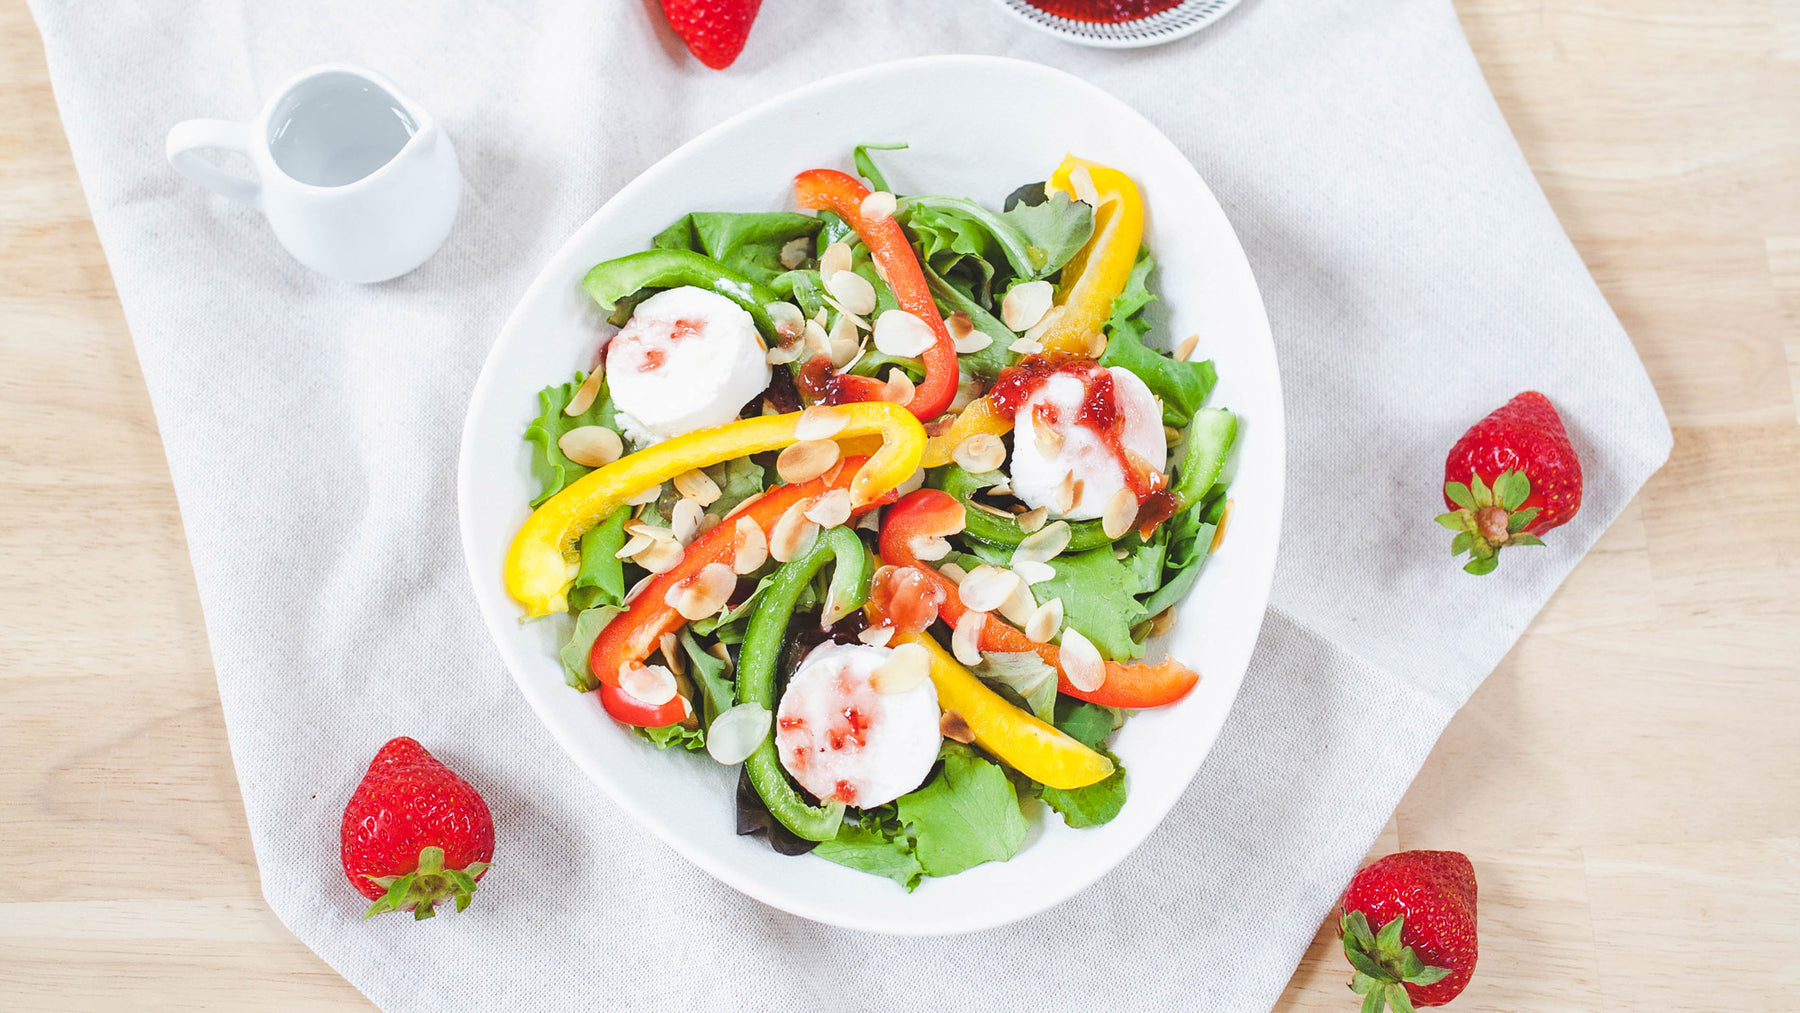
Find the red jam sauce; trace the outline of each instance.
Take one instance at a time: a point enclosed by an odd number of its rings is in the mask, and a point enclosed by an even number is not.
[[[1178,7],[1182,0],[1027,0],[1031,5],[1049,13],[1074,20],[1096,23],[1122,23],[1140,19]]]

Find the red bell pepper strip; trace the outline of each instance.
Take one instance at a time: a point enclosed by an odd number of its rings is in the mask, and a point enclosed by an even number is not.
[[[1061,671],[1060,651],[1055,645],[1034,643],[1020,630],[992,616],[983,626],[978,647],[985,652],[1034,652],[1059,672],[1059,692],[1096,704],[1129,709],[1146,709],[1170,704],[1184,697],[1197,683],[1199,675],[1171,657],[1156,664],[1105,662],[1106,679],[1095,691],[1078,690]],[[936,535],[954,526],[965,507],[953,497],[938,489],[919,489],[900,499],[884,514],[879,543],[882,560],[888,565],[912,567],[941,588],[945,595],[938,612],[944,621],[953,626],[966,610],[954,583],[934,568],[918,560],[912,546],[915,539]]]
[[[800,500],[850,486],[866,458],[848,457],[829,475],[801,483],[778,485],[689,544],[680,563],[666,572],[652,576],[625,611],[612,619],[597,636],[590,651],[589,668],[602,684],[600,698],[610,716],[624,723],[646,727],[660,727],[684,721],[687,713],[679,697],[659,707],[640,703],[618,688],[620,667],[643,663],[658,647],[662,634],[675,632],[687,621],[665,600],[670,589],[682,582],[692,582],[708,563],[731,563],[737,550],[736,524],[740,518],[749,517],[768,536],[787,509]],[[893,492],[853,509],[852,518],[893,500]]]
[[[891,218],[870,219],[861,212],[861,205],[871,191],[855,178],[837,170],[817,169],[800,172],[795,179],[796,204],[810,210],[830,209],[845,220],[864,241],[901,308],[919,317],[932,328],[937,340],[924,354],[925,375],[906,408],[922,420],[933,420],[945,413],[954,398],[959,375],[953,340],[935,302],[917,258],[902,226]]]

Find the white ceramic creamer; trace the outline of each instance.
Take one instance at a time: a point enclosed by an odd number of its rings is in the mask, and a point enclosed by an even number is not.
[[[303,72],[276,93],[251,123],[201,119],[179,122],[168,134],[166,153],[171,164],[179,171],[224,196],[260,209],[283,246],[301,263],[328,276],[349,282],[379,282],[402,275],[423,263],[444,241],[454,221],[460,194],[461,174],[451,141],[434,119],[384,78],[363,68],[328,64]],[[200,154],[209,149],[238,153],[249,161],[255,175],[247,177],[221,167]]]

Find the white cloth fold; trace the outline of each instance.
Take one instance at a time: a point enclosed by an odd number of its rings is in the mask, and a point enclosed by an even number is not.
[[[33,1],[72,149],[154,402],[188,535],[239,777],[268,900],[289,927],[373,1000],[390,1009],[702,1008],[1262,1009],[1274,1002],[1315,929],[1450,718],[1669,450],[1669,431],[1639,361],[1544,200],[1485,86],[1447,0],[1249,0],[1215,27],[1179,43],[1131,53],[1077,49],[1028,30],[986,2],[766,3],[743,59],[726,74],[701,69],[655,24],[650,0],[293,4]],[[997,52],[1071,69],[1133,103],[1170,135],[1211,183],[1242,238],[1269,309],[1286,387],[1290,489],[1274,602],[1241,697],[1203,771],[1163,826],[1117,870],[1069,903],[1013,927],[947,940],[901,940],[824,928],[761,906],[712,881],[621,815],[543,733],[503,670],[478,620],[458,550],[452,477],[465,399],[498,327],[543,261],[609,194],[690,135],[789,86],[876,60],[946,51]],[[163,133],[188,116],[250,117],[270,91],[303,66],[339,59],[380,69],[440,118],[459,147],[467,184],[460,220],[444,249],[413,274],[377,287],[342,285],[308,273],[277,247],[260,218],[179,178],[161,160]],[[343,801],[382,740],[411,733],[484,788],[498,820],[497,872],[468,911],[419,926],[398,918],[366,922],[338,866],[337,827]],[[1544,391],[1560,406],[1587,469],[1587,498],[1576,521],[1483,580],[1461,574],[1435,524],[1443,453],[1466,425],[1526,387]],[[1006,95],[981,95],[996,117],[1007,115]]]

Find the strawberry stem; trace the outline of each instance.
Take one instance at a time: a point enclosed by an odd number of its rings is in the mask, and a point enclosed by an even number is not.
[[[1518,509],[1531,494],[1531,483],[1522,471],[1506,471],[1497,476],[1490,487],[1478,474],[1472,474],[1469,483],[1447,482],[1444,496],[1459,509],[1436,516],[1437,523],[1456,533],[1451,548],[1453,557],[1468,554],[1470,558],[1463,568],[1469,574],[1482,575],[1492,572],[1497,565],[1499,549],[1514,545],[1543,545],[1538,537],[1525,531],[1538,516],[1540,508]]]
[[[473,862],[462,869],[444,869],[444,850],[436,846],[428,846],[420,850],[418,862],[414,871],[400,876],[366,877],[385,888],[387,892],[366,910],[365,919],[389,911],[412,910],[416,921],[434,917],[436,903],[454,897],[456,910],[460,912],[467,908],[476,889],[476,880],[491,866],[488,862]]]
[[[1397,916],[1374,932],[1362,911],[1352,911],[1342,917],[1340,927],[1345,955],[1355,970],[1350,986],[1352,991],[1363,996],[1362,1010],[1366,1013],[1380,1013],[1390,1006],[1398,1013],[1415,1013],[1415,1007],[1406,988],[1407,983],[1423,986],[1434,984],[1448,975],[1450,969],[1425,966],[1410,946],[1403,945],[1404,916]]]

